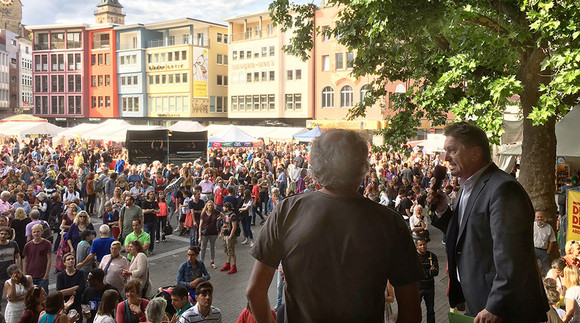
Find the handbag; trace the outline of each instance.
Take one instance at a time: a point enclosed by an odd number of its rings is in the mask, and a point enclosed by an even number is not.
[[[184,226],[188,228],[192,228],[193,226],[193,217],[191,212],[187,212],[186,215],[184,223]]]
[[[171,235],[173,232],[173,227],[169,224],[168,224],[164,227],[163,232],[163,234],[166,236]]]

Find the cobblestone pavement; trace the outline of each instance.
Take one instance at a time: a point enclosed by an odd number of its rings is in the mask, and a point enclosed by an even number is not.
[[[249,254],[250,245],[241,245],[241,236],[236,247],[238,273],[231,275],[218,271],[225,262],[225,256],[221,239],[216,242],[216,255],[215,259],[218,269],[207,266],[211,277],[210,281],[213,285],[215,290],[213,304],[222,311],[223,322],[235,322],[247,303],[245,295],[245,291],[252,268],[254,260]],[[172,235],[167,237],[167,243],[155,244],[155,253],[149,257],[150,265],[150,275],[153,287],[158,287],[174,285],[178,268],[186,259],[186,251],[189,245],[189,238]],[[432,240],[429,244],[429,249],[438,256],[440,268],[440,274],[436,278],[435,309],[437,322],[447,322],[447,313],[449,309],[446,295],[447,285],[447,278],[445,274],[446,262],[444,247],[441,242],[442,234],[438,229],[432,227],[430,231]],[[269,298],[272,306],[276,305],[276,276],[275,274],[269,290]],[[51,270],[50,279],[50,290],[55,290],[56,276]],[[252,227],[255,237],[259,232],[261,226]],[[92,219],[97,230],[101,219]],[[205,262],[209,264],[210,254],[208,249]],[[5,297],[1,308],[5,308]],[[424,304],[422,305],[424,316],[425,314]]]

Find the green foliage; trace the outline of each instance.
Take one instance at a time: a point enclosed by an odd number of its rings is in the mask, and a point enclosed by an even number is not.
[[[580,0],[521,0],[467,1],[445,0],[414,1],[372,0],[331,0],[329,4],[339,6],[340,10],[335,25],[330,27],[327,32],[356,54],[352,77],[375,75],[370,96],[350,110],[349,117],[365,116],[365,108],[379,102],[384,102],[386,83],[390,80],[415,81],[405,96],[398,97],[391,109],[397,113],[388,120],[391,125],[383,132],[388,144],[398,147],[415,134],[421,118],[428,118],[436,125],[444,124],[449,111],[461,120],[472,120],[492,135],[491,140],[497,143],[502,132],[502,116],[507,105],[515,105],[509,99],[515,96],[529,96],[525,102],[531,105],[524,113],[524,117],[529,118],[538,126],[551,118],[564,115],[578,100],[580,89]],[[313,47],[313,39],[314,25],[305,21],[312,20],[313,4],[295,5],[286,0],[276,0],[269,6],[273,19],[286,28],[292,28],[296,37],[285,50],[306,60]]]

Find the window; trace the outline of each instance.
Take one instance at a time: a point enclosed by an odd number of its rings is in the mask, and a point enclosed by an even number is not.
[[[56,54],[52,54],[51,57],[51,71],[57,71],[58,69],[58,65],[57,56]]]
[[[42,71],[48,71],[48,55],[42,55]]]
[[[68,53],[67,58],[68,71],[73,71],[75,66],[74,61],[74,54],[69,54]]]
[[[106,100],[106,107],[110,107],[111,105],[111,100],[109,96],[107,96],[105,102]]]
[[[215,113],[215,105],[216,97],[214,96],[210,96],[209,101],[210,101],[209,104],[209,112],[211,113]]]
[[[74,101],[75,97],[73,96],[69,96],[68,99],[68,114],[74,114],[75,100]]]
[[[187,58],[187,54],[186,50],[182,50],[184,51],[181,51],[181,58],[182,60],[186,60]]]
[[[99,75],[98,78],[98,85],[99,87],[103,86],[104,82],[102,81],[104,80],[102,75]]]
[[[92,98],[91,96],[91,106],[92,108],[96,108],[97,106],[97,98],[93,96]]]
[[[286,94],[285,98],[286,110],[292,110],[293,108],[293,95],[291,94]]]
[[[240,96],[238,97],[239,103],[239,109],[240,111],[244,111],[245,109],[245,98],[244,96]]]
[[[259,72],[254,72],[254,82],[258,82],[259,80]]]
[[[223,85],[223,80],[222,75],[217,75],[217,85],[219,86]]]
[[[81,33],[79,32],[68,32],[67,35],[67,48],[71,49],[74,48],[80,48],[82,47],[81,42]]]
[[[167,76],[168,75],[165,74],[161,75],[161,84],[165,85],[166,83],[167,85]]]
[[[267,95],[260,95],[260,106],[262,111],[268,110],[267,109],[268,106]]]
[[[334,107],[334,91],[332,87],[328,86],[322,90],[322,108],[330,108]]]
[[[81,106],[82,99],[81,101],[81,96],[75,96],[75,114],[81,114]]]
[[[110,54],[106,53],[105,56],[105,65],[110,65]]]
[[[217,43],[222,43],[223,41],[223,34],[221,33],[217,33]]]
[[[225,74],[224,79],[223,85],[226,86],[228,85],[228,76],[226,75]]]
[[[41,55],[36,55],[34,56],[35,70],[36,72],[41,71]],[[39,101],[40,103],[40,100]]]
[[[239,55],[240,59],[244,59],[244,53],[245,53],[242,49],[239,53]]]
[[[255,52],[254,53],[254,58],[259,58],[260,57],[260,53],[257,51]]]
[[[232,58],[233,60],[237,60],[237,51],[233,51],[232,54]]]
[[[269,110],[274,110],[275,108],[275,96],[274,94],[270,94],[269,96],[268,94],[268,100]]]
[[[301,78],[301,69],[297,69],[296,71],[295,69],[295,80],[300,80]]]
[[[322,29],[322,41],[325,42],[330,40],[329,30],[329,26],[323,26]]]
[[[293,70],[287,70],[287,80],[293,80]]]
[[[183,83],[187,83],[188,82],[187,73],[182,73],[182,81]]]
[[[252,81],[252,75],[251,73],[247,73],[247,77],[246,81],[247,83],[251,83]]]
[[[74,75],[68,75],[68,92],[74,92]],[[69,98],[70,100],[70,97]]]
[[[231,99],[231,106],[232,104],[231,109],[233,111],[237,111],[238,107],[237,106],[237,96],[232,96]]]
[[[346,54],[346,68],[348,69],[352,69],[353,67],[354,57],[354,53],[351,52]]]
[[[51,99],[51,113],[53,114],[57,114],[58,98],[56,96],[52,96]]]
[[[275,81],[275,71],[270,71],[269,74],[269,80],[271,81]]]
[[[300,110],[301,108],[301,94],[294,94],[294,109],[296,110]]]
[[[267,25],[267,36],[272,36],[274,32],[274,27],[272,23],[271,23]]]
[[[224,55],[223,63],[224,65],[228,65],[228,56],[226,55]]]
[[[110,86],[110,75],[105,75],[105,86]]]
[[[228,34],[224,34],[223,44],[224,42],[224,44],[228,44]]]
[[[35,33],[34,36],[34,42],[35,40],[34,46],[34,50],[46,50],[50,47],[48,47],[49,41],[48,33]]]
[[[328,55],[324,55],[323,57],[322,55],[322,71],[329,71],[329,67],[330,63],[329,61],[329,57]]]
[[[269,49],[269,56],[274,56],[275,52],[275,48],[274,46],[270,46]]]
[[[247,95],[245,96],[246,100],[245,98],[246,106],[246,111],[251,111],[252,109],[252,97],[251,95]]]
[[[247,52],[246,50],[246,58],[249,59],[252,57],[252,53],[249,49]]]
[[[266,57],[268,53],[268,48],[266,47],[262,47],[261,51],[261,55],[262,57]]]
[[[344,69],[344,57],[343,53],[336,53],[335,56],[335,66],[336,70],[340,70]]]
[[[168,52],[167,55],[167,60],[168,62],[172,62],[173,60],[173,52]]]
[[[121,85],[124,86],[126,85],[126,77],[121,77]]]
[[[223,97],[219,96],[217,97],[216,98],[216,112],[220,113],[223,112]]]
[[[362,104],[366,96],[367,97],[369,94],[369,92],[371,89],[369,84],[367,84],[362,87],[361,86],[360,93],[360,103]]]
[[[261,81],[265,82],[266,80],[267,82],[267,73],[266,71],[262,71],[261,74]]]
[[[155,84],[160,84],[160,75],[155,75]]]
[[[138,76],[136,75],[134,76],[133,77],[133,85],[138,85]]]
[[[217,54],[217,63],[218,65],[222,65],[223,63],[223,58],[222,54]]]
[[[168,82],[169,84],[173,84],[174,82],[174,75],[172,74],[168,74]]]
[[[104,63],[104,59],[103,54],[98,54],[98,65],[103,65]]]
[[[260,101],[259,103],[260,96],[258,95],[254,95],[253,98],[253,109],[254,111],[258,111],[260,108]]]
[[[176,74],[175,75],[175,83],[180,83],[181,81],[181,75],[182,74],[178,73]]]
[[[65,41],[64,32],[52,32],[50,36],[51,48],[51,50],[60,49],[64,49],[65,47]]]
[[[340,103],[340,107],[352,107],[353,105],[353,95],[354,93],[352,87],[348,85],[346,85],[341,89],[340,94],[341,101]]]
[[[75,54],[75,68],[76,70],[80,70],[81,68],[81,55],[82,54],[79,53]]]
[[[168,46],[172,46],[175,45],[175,36],[171,35],[172,36],[169,36],[167,40],[168,42]]]

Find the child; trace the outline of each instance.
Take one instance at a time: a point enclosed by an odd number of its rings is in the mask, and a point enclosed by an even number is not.
[[[237,238],[240,233],[240,223],[238,215],[234,211],[233,205],[229,202],[225,202],[223,207],[225,216],[222,215],[223,221],[223,225],[219,237],[222,238],[223,236],[224,244],[224,248],[227,258],[226,264],[222,267],[221,271],[229,270],[227,274],[232,274],[237,272],[236,262],[235,247],[237,242]]]
[[[157,213],[158,220],[157,223],[156,240],[158,241],[161,234],[162,241],[167,243],[164,230],[167,224],[167,204],[165,194],[163,191],[160,191],[158,197],[158,201],[159,213]]]

